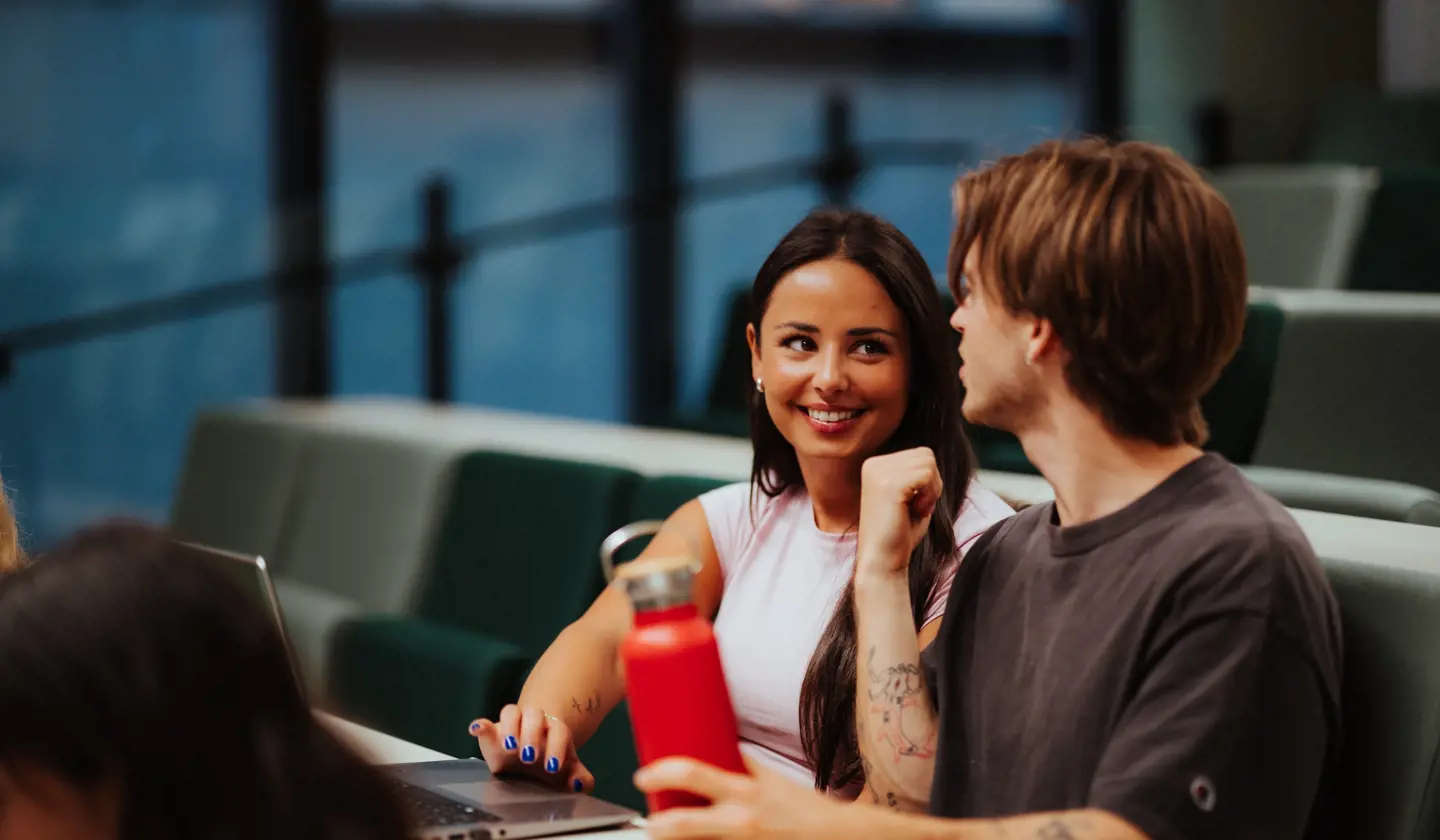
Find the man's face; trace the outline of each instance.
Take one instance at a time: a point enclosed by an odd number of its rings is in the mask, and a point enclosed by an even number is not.
[[[957,306],[950,323],[962,336],[959,351],[961,359],[960,378],[965,390],[963,413],[968,422],[1017,433],[1041,402],[1038,368],[1026,364],[1031,328],[1028,322],[1011,314],[987,289],[994,287],[994,278],[981,276],[979,250],[977,246],[970,249],[964,264],[965,276]]]

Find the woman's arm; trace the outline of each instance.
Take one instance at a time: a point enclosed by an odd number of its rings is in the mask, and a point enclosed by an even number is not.
[[[497,722],[478,720],[470,727],[494,773],[530,768],[543,778],[560,779],[570,788],[578,780],[588,790],[594,779],[579,763],[573,751],[592,736],[606,715],[625,697],[625,683],[618,646],[633,625],[633,610],[622,587],[612,583],[581,617],[564,629],[542,655],[523,686],[518,703],[504,708]],[[712,618],[718,609],[722,588],[720,563],[702,506],[694,499],[673,514],[635,562],[679,554],[699,554],[700,570],[694,581],[693,598],[700,613]]]

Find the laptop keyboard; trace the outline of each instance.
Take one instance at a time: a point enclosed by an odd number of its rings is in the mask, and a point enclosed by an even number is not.
[[[413,825],[421,829],[501,821],[501,817],[474,806],[466,804],[434,792],[397,779],[390,779],[392,784]]]

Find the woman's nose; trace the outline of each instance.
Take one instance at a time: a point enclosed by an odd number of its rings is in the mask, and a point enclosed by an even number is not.
[[[822,393],[828,393],[844,390],[848,382],[848,376],[846,370],[846,360],[843,353],[836,350],[829,350],[820,354],[817,360],[819,365],[812,379],[812,383],[816,389]]]

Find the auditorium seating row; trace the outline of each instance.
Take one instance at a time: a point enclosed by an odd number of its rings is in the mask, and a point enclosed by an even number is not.
[[[1440,95],[1430,92],[1376,94],[1350,90],[1324,103],[1299,163],[1230,166],[1217,169],[1209,177],[1233,208],[1244,239],[1252,282],[1269,287],[1424,292],[1440,292],[1440,238],[1433,235],[1435,220],[1440,217]]]
[[[513,699],[542,649],[593,600],[604,584],[597,547],[608,532],[633,520],[662,518],[700,491],[748,476],[750,451],[746,440],[470,408],[440,408],[400,401],[362,400],[325,403],[263,402],[213,408],[196,418],[173,508],[171,525],[185,538],[266,557],[274,573],[293,644],[315,704],[392,734],[454,755],[476,754],[465,724]],[[1347,763],[1358,816],[1375,838],[1433,837],[1440,808],[1436,766],[1440,721],[1440,532],[1428,527],[1332,514],[1296,511],[1342,598],[1346,619]],[[623,707],[580,752],[598,777],[601,796],[635,806],[643,803],[629,782],[636,763]],[[983,471],[980,480],[1015,502],[1048,499],[1050,487],[1039,476]]]
[[[1253,467],[1252,477],[1290,506],[1440,525],[1440,386],[1440,294],[1427,294],[1252,288],[1242,346],[1201,404],[1212,434],[1207,446],[1237,464]],[[703,432],[747,438],[746,402],[751,386],[748,351],[741,337],[748,315],[748,289],[733,295],[717,349],[705,407],[675,424]],[[1035,472],[1012,436],[975,427],[970,432],[982,467],[1009,472]]]

